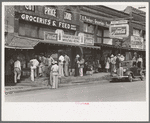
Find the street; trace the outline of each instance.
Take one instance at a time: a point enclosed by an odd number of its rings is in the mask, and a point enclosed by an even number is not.
[[[8,95],[5,96],[5,101],[8,102],[95,102],[120,101],[146,101],[146,83],[147,82],[143,81],[136,80],[132,82],[110,82],[107,80],[101,80],[103,81],[96,82],[92,82],[84,84],[79,84],[71,86],[66,86],[60,87],[57,89],[50,89],[31,91],[19,93],[16,93]]]

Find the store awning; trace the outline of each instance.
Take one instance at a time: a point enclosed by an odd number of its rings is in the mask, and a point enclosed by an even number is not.
[[[118,46],[105,44],[95,43],[95,45],[99,46],[112,48],[121,49],[128,50],[141,51],[145,51],[145,49],[139,49],[135,48],[121,47]]]
[[[5,44],[5,48],[18,49],[34,49],[34,46],[38,44],[40,42],[37,40],[28,38],[14,35],[15,34],[11,34],[7,33],[9,34],[6,36]]]
[[[101,49],[100,46],[84,45],[82,44],[77,45],[79,44],[69,43],[64,42],[52,41],[40,40],[40,43],[47,43],[52,44],[56,45],[54,44],[59,45],[69,46],[80,47],[93,49]]]

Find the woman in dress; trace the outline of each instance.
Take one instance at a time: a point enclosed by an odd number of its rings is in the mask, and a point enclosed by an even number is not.
[[[109,55],[106,60],[106,64],[105,69],[106,67],[106,71],[107,73],[110,68],[110,60]]]

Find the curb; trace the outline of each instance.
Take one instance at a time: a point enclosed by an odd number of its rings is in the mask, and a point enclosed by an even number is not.
[[[67,83],[61,83],[58,85],[62,86],[63,84],[63,87],[68,85],[69,86],[77,85],[81,85],[89,83],[97,82],[101,80],[103,80],[109,80],[105,78],[105,79],[103,78],[105,77],[101,77],[99,78],[95,78],[87,79],[79,81],[75,82],[77,81],[75,81]],[[24,89],[16,90],[9,91],[5,91],[5,95],[13,94],[14,93],[18,93],[30,91],[38,90],[51,89],[47,86],[42,86],[44,87],[32,87]]]

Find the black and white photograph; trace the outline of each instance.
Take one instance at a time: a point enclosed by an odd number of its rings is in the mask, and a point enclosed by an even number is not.
[[[149,99],[149,46],[149,2],[2,2],[2,70],[2,90],[1,94],[2,98],[2,120],[5,121],[148,121],[149,117],[148,111]]]

